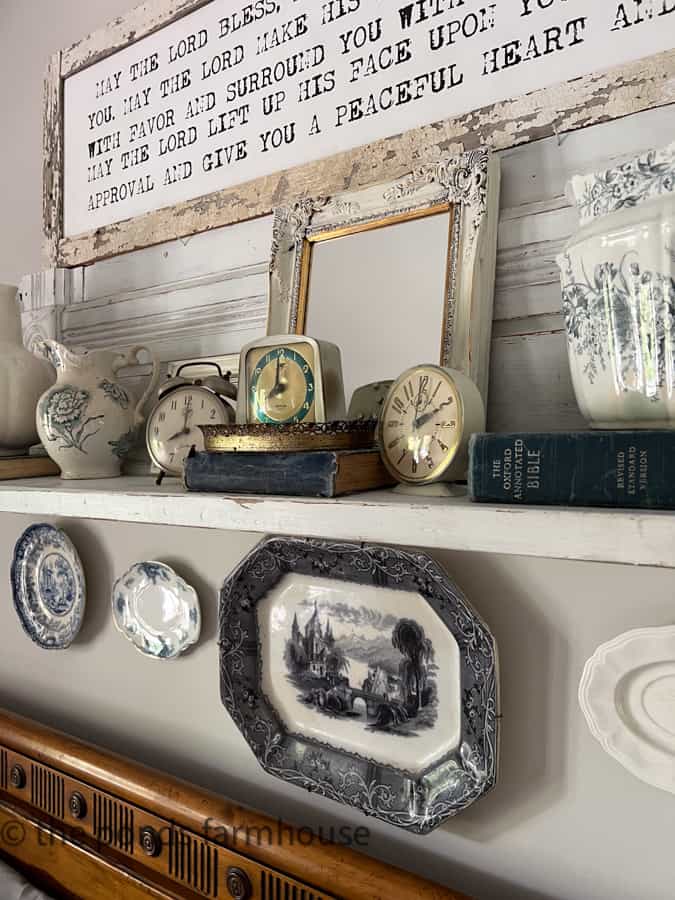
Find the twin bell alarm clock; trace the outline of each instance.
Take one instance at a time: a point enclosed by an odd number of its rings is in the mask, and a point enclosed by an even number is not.
[[[159,389],[157,402],[148,418],[146,430],[146,445],[153,463],[162,473],[181,477],[185,459],[193,446],[200,450],[204,450],[204,440],[200,425],[226,425],[234,422],[237,390],[230,380],[230,373],[224,375],[219,365],[214,362],[199,361],[185,364],[178,369],[175,376],[167,380]],[[193,367],[212,367],[217,371],[212,375],[189,378],[182,373]]]

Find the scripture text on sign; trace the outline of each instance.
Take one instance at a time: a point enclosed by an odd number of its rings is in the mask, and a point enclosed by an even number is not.
[[[675,17],[675,0],[443,0],[215,0],[154,34],[65,80],[65,164],[64,234],[72,236],[291,167],[584,74],[671,48]]]

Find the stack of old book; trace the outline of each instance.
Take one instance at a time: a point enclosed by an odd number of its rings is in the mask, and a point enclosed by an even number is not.
[[[193,449],[184,463],[184,485],[190,491],[320,497],[330,498],[389,486],[394,482],[384,465],[376,445],[376,420],[360,420],[322,423],[271,425],[260,424],[199,426],[204,435],[205,451],[198,452]]]
[[[0,457],[0,481],[59,475],[61,470],[45,453],[40,454],[6,457]]]
[[[479,502],[523,504],[618,507],[652,509],[675,509],[675,431],[630,430],[551,433],[478,434],[472,437],[470,445],[469,496]]]

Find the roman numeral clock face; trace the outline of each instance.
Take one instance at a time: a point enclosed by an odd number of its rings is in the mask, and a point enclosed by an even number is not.
[[[412,484],[430,483],[440,478],[455,458],[461,440],[462,416],[461,403],[453,379],[440,368],[425,366],[409,370],[393,386],[382,410],[380,430],[381,451],[386,465],[397,480]]]

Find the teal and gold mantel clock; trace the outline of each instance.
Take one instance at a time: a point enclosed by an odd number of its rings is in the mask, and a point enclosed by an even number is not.
[[[281,335],[261,338],[245,346],[241,352],[237,420],[238,424],[287,425],[321,423],[345,418],[345,402],[340,352],[338,347],[328,342],[320,341],[301,335]]]

